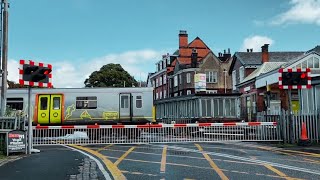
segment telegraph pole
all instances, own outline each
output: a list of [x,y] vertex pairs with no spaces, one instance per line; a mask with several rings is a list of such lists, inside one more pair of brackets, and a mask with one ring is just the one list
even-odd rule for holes
[[6,102],[7,84],[7,63],[8,45],[8,4],[7,0],[2,0],[2,4],[1,2],[2,8],[3,18],[2,25],[3,29],[2,30],[2,72],[1,70],[2,77],[1,96],[1,116],[4,116],[6,111]]

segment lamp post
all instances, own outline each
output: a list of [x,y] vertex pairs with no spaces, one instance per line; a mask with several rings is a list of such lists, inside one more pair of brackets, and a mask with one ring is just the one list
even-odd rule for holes
[[6,109],[6,101],[7,83],[7,62],[8,44],[8,4],[7,0],[2,0],[1,5],[1,9],[3,17],[2,18],[2,42],[2,66],[1,70],[2,78],[1,97],[1,116],[4,116]]

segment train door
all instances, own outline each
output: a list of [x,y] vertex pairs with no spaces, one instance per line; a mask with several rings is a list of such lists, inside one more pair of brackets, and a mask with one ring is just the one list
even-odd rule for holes
[[119,113],[120,111],[119,116],[120,120],[130,120],[131,122],[132,118],[132,104],[131,100],[132,98],[131,93],[120,93],[119,96],[119,102],[120,100],[119,105],[120,105],[119,109]]
[[39,95],[38,98],[38,123],[41,124],[57,123],[61,123],[62,117],[62,97],[64,97],[60,94],[53,94],[49,95],[47,94],[45,95]]

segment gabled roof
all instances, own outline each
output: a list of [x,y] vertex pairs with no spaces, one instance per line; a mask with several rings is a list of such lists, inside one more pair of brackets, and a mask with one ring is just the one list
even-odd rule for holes
[[238,84],[242,84],[259,76],[262,74],[264,74],[279,68],[282,65],[286,63],[284,62],[266,62],[264,63],[258,68],[249,75]]
[[[262,53],[260,52],[235,52],[235,54],[233,56],[234,58],[229,70],[229,74],[231,74],[235,64],[235,61],[240,61],[242,65],[261,65],[262,63]],[[296,51],[292,51],[294,52],[269,52],[269,62],[288,62],[293,59],[295,59],[300,56],[304,54],[304,52]]]
[[[260,65],[262,60],[262,53],[260,52],[236,52],[235,54],[242,63],[244,65]],[[287,62],[303,54],[305,52],[269,52],[269,62]]]
[[195,39],[188,44],[188,48],[194,48],[201,47],[205,47],[210,50],[210,48],[205,44],[201,38],[197,37]]
[[314,52],[320,55],[320,45],[317,45],[316,47],[306,52],[305,54],[308,54]]

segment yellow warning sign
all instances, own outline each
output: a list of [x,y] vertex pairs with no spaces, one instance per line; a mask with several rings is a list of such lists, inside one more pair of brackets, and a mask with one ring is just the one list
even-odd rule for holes
[[86,111],[88,110],[86,110],[82,112],[80,116],[80,118],[85,119],[83,118],[87,118],[91,119],[91,115]]

